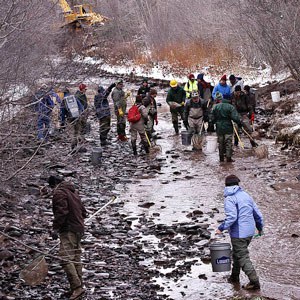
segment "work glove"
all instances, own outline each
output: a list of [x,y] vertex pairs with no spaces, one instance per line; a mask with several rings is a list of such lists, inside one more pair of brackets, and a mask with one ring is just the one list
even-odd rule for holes
[[121,118],[122,117],[124,116],[124,112],[123,112],[122,108],[118,108],[118,114]]
[[51,236],[53,240],[57,240],[59,236],[58,231],[55,230],[51,232]]
[[254,122],[255,116],[255,114],[253,112],[250,117],[251,122]]
[[128,91],[125,93],[125,98],[126,100],[129,96],[130,98],[131,93],[132,92]]
[[181,106],[184,106],[185,104],[184,100],[181,104]]

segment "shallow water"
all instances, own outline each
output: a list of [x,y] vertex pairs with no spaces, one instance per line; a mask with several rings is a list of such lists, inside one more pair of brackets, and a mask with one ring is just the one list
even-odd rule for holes
[[[195,152],[191,150],[191,146],[182,146],[180,136],[175,136],[170,120],[170,115],[163,99],[158,97],[158,101],[164,104],[159,109],[159,124],[156,129],[162,138],[157,141],[157,145],[152,150],[150,158],[157,157],[163,159],[165,163],[155,178],[143,179],[133,185],[128,185],[128,191],[123,195],[125,201],[124,212],[130,216],[142,215],[157,224],[165,224],[169,225],[179,222],[191,221],[187,217],[188,213],[195,210],[200,210],[207,214],[213,214],[213,218],[202,221],[210,224],[209,230],[214,232],[219,221],[223,219],[223,196],[224,178],[230,174],[236,174],[241,180],[241,186],[252,195],[259,206],[265,218],[265,235],[252,241],[250,248],[251,257],[260,277],[262,287],[261,291],[251,294],[245,292],[238,287],[236,289],[225,281],[230,272],[218,273],[212,273],[210,264],[203,263],[196,256],[190,272],[183,276],[177,281],[167,278],[165,269],[155,281],[165,288],[163,294],[169,295],[173,299],[229,299],[233,296],[244,296],[259,295],[276,299],[300,299],[300,264],[298,258],[300,253],[299,240],[294,234],[300,235],[300,213],[298,201],[300,192],[299,184],[295,176],[299,174],[299,169],[295,158],[290,158],[281,154],[272,140],[260,140],[258,144],[266,144],[269,149],[269,159],[260,160],[253,155],[249,141],[244,137],[246,149],[235,149],[234,164],[219,164],[218,159],[218,152],[206,155],[202,152]],[[151,202],[155,204],[149,208],[142,208],[137,205],[145,202]],[[150,246],[155,247],[156,240],[144,236]],[[216,237],[221,241],[229,241],[228,233],[223,237]],[[155,267],[151,260],[146,262],[149,267]],[[206,279],[198,279],[199,274],[205,274]],[[241,280],[244,285],[248,281],[244,275]]]

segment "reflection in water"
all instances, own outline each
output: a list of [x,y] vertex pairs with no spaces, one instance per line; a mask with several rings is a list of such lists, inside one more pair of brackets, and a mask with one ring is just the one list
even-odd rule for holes
[[[192,221],[186,215],[195,210],[200,210],[204,213],[202,218],[198,218],[197,222],[210,225],[209,229],[213,232],[217,226],[218,222],[223,219],[223,197],[224,177],[230,174],[236,174],[241,180],[241,185],[244,189],[249,191],[259,205],[265,217],[265,236],[253,240],[250,247],[250,253],[261,279],[262,285],[262,291],[255,294],[278,299],[300,299],[300,264],[298,258],[300,254],[299,240],[296,235],[300,233],[299,191],[299,186],[295,177],[298,173],[298,169],[282,163],[289,158],[280,156],[275,147],[273,141],[264,141],[268,146],[270,154],[269,159],[261,160],[254,157],[246,139],[246,150],[236,148],[234,154],[236,163],[219,165],[217,152],[206,156],[205,153],[192,151],[191,147],[182,146],[180,136],[174,136],[167,107],[163,104],[159,109],[159,125],[156,132],[163,138],[156,141],[162,149],[154,153],[150,159],[156,158],[165,163],[154,179],[143,179],[140,184],[131,185],[125,196],[127,201],[123,211],[130,215],[143,215],[156,224],[172,224]],[[191,265],[191,270],[177,281],[165,275],[177,267],[162,270],[159,266],[155,267],[163,274],[154,280],[165,288],[163,294],[168,294],[173,299],[187,299],[191,300],[202,299],[230,299],[233,295],[244,296],[250,296],[238,287],[234,287],[227,283],[226,277],[230,273],[212,273],[210,264],[205,264],[195,257],[195,262]],[[148,242],[144,248],[157,249],[157,237],[142,237]],[[137,206],[141,202],[153,202],[156,204],[147,209]],[[149,260],[146,265],[153,268],[155,264]],[[247,282],[246,277],[242,276],[241,280],[243,284]],[[227,234],[222,240],[228,242],[229,238]],[[157,98],[158,102],[165,103],[163,99]],[[199,277],[202,273],[206,279]]]

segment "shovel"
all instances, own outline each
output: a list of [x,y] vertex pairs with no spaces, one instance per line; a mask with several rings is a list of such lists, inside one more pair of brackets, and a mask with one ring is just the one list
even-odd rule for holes
[[237,130],[233,121],[232,122],[233,128],[236,135],[240,144],[241,148],[244,149],[244,143],[242,142]]
[[[50,257],[54,258],[56,258],[49,254],[58,246],[60,242],[59,242],[53,246],[48,252],[47,254],[40,255],[31,262],[23,269],[21,271],[19,275],[20,279],[24,280],[28,285],[33,286],[37,285],[43,282],[48,272],[48,266],[44,257],[49,255]],[[87,219],[85,220],[85,224],[86,224],[91,221],[94,217],[106,207],[114,201],[115,201],[116,197],[114,196],[113,195],[112,199],[98,210]]]
[[266,145],[258,145],[251,135],[243,128],[244,133],[247,135],[250,140],[253,147],[254,147],[255,155],[260,159],[268,157],[268,149]]
[[250,134],[243,128],[242,129],[243,131],[248,137],[251,142],[251,145],[256,148],[257,147],[259,146]]

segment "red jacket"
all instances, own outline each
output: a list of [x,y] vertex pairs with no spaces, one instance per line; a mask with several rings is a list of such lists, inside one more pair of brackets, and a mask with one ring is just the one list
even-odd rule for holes
[[84,219],[87,213],[75,188],[73,184],[66,182],[61,182],[55,190],[53,196],[52,203],[52,207],[54,216],[53,227],[56,230],[60,232],[64,232],[68,231],[84,233]]

